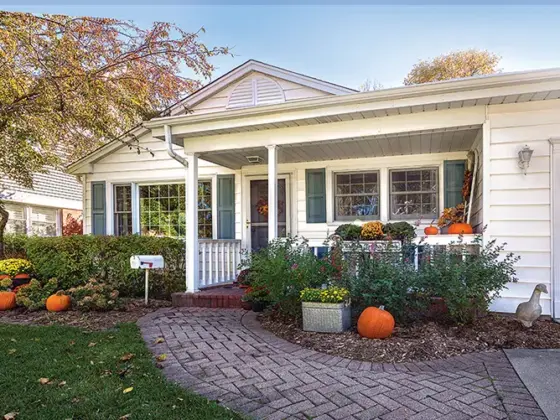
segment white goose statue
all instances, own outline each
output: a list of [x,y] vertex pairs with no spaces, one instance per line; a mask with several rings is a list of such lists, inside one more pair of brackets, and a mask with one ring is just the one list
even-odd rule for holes
[[516,312],[516,318],[520,321],[522,325],[528,328],[532,326],[533,322],[539,318],[542,312],[542,308],[539,302],[540,300],[541,292],[548,293],[547,288],[545,284],[538,284],[535,288],[533,292],[531,297],[528,302],[524,302],[518,305]]

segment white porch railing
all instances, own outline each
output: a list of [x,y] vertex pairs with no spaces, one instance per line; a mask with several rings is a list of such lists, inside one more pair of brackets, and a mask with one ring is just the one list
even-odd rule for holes
[[199,242],[199,287],[205,287],[235,281],[238,273],[238,268],[241,258],[241,240],[211,240],[201,239]]

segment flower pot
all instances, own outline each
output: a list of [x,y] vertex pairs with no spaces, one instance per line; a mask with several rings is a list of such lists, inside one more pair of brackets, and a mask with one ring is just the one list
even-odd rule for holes
[[436,227],[431,225],[427,227],[424,230],[425,235],[436,235],[439,233],[439,229]]
[[449,226],[448,230],[448,234],[472,234],[473,230],[471,225],[466,223],[454,223]]
[[0,311],[3,311],[12,309],[16,307],[16,294],[13,292],[2,291],[1,293],[0,291]]
[[252,302],[248,301],[243,301],[242,299],[241,304],[241,308],[245,310],[251,310],[252,308]]
[[303,330],[306,331],[330,333],[338,333],[343,332],[349,329],[351,325],[351,316],[350,305],[347,303],[330,303],[308,302],[302,302],[303,324]]
[[15,276],[14,277],[12,281],[12,284],[14,288],[18,286],[20,286],[29,283],[31,278],[30,277],[28,274],[20,273],[22,274],[18,274]]
[[250,304],[252,305],[251,307],[253,312],[263,312],[264,310],[268,305],[268,303],[266,302],[258,301],[254,301]]

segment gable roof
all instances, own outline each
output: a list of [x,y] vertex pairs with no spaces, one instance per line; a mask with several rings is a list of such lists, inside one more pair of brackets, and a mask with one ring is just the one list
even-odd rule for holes
[[[162,114],[167,113],[171,116],[178,116],[186,113],[186,110],[202,102],[206,99],[249,74],[253,72],[258,72],[270,76],[286,80],[298,84],[334,95],[342,95],[346,94],[357,93],[357,90],[346,87],[272,65],[257,60],[251,59],[242,64],[221,76],[187,96],[161,113]],[[114,140],[96,149],[82,158],[68,165],[67,169],[71,172],[81,166],[102,158],[117,149],[126,145],[118,140]],[[122,136],[131,135],[138,137],[148,132],[141,124],[125,132]]]
[[191,107],[203,101],[236,81],[241,79],[252,72],[258,72],[270,76],[282,79],[334,95],[340,95],[359,92],[357,90],[346,87],[302,74],[255,60],[251,59],[228,72],[201,88],[171,107],[170,112],[171,116],[181,114],[185,108]]

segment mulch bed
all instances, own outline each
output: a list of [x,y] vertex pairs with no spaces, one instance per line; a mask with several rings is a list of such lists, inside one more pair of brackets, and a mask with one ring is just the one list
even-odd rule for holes
[[60,325],[74,326],[89,331],[95,331],[109,329],[114,327],[120,323],[135,322],[143,316],[160,308],[171,306],[171,302],[163,300],[150,300],[149,306],[145,306],[143,299],[128,299],[123,302],[123,306],[118,310],[103,312],[82,312],[73,310],[55,313],[44,310],[29,312],[25,308],[19,307],[11,311],[0,312],[0,323],[4,323],[28,325],[51,325],[55,324]]
[[537,349],[560,348],[560,325],[548,320],[537,321],[529,330],[523,327],[511,316],[491,314],[477,320],[471,326],[452,326],[429,322],[418,323],[410,326],[396,326],[393,334],[389,339],[375,340],[361,338],[355,330],[339,334],[330,334],[306,332],[292,322],[280,319],[272,314],[265,314],[260,319],[263,327],[278,336],[293,343],[327,354],[365,361],[390,363],[434,360],[467,353],[512,348],[532,348]]

